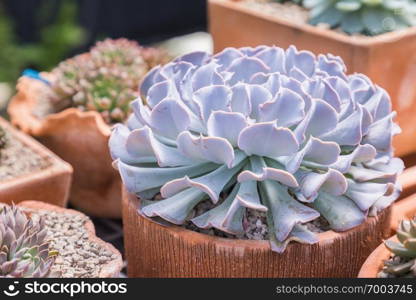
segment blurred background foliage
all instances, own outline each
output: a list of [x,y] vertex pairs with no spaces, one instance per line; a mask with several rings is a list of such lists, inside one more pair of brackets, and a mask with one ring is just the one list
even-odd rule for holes
[[[39,8],[35,12],[34,16],[36,20],[40,25],[39,38],[33,41],[25,42],[20,41],[16,31],[16,22],[7,13],[4,3],[0,4],[0,82],[14,82],[18,77],[23,69],[29,67],[44,70],[48,70],[54,66],[67,55],[69,54],[70,50],[83,44],[85,37],[84,30],[76,23],[76,3],[73,1],[62,1],[62,3],[58,3],[54,1],[44,1]],[[55,17],[50,19],[51,14]],[[45,23],[46,20],[51,22]]]
[[206,0],[200,0],[121,0],[117,1],[111,0],[0,0],[0,82],[14,83],[24,68],[33,68],[39,70],[49,70],[62,60],[75,54],[85,51],[98,40],[108,37],[114,38],[123,37],[135,40],[142,44],[153,44],[172,37],[197,31],[204,31],[206,27]]
[[7,103],[14,92],[16,81],[23,70],[30,68],[41,71],[49,71],[61,61],[76,54],[87,51],[98,39],[123,37],[137,41],[143,45],[153,45],[165,47],[172,55],[179,55],[189,51],[200,50],[210,51],[212,47],[211,39],[206,32],[206,0],[75,0],[0,0],[0,115],[4,116]]

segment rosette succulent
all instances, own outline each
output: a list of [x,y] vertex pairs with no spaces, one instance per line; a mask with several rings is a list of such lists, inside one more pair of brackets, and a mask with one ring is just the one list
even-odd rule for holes
[[50,270],[55,259],[56,253],[49,250],[49,244],[46,240],[46,230],[42,218],[38,223],[27,217],[23,211],[15,206],[10,207],[4,206],[0,211],[0,277],[31,277],[35,278],[46,277],[50,274]]
[[[244,232],[243,221],[249,209],[266,213],[272,250],[282,252],[290,240],[314,244],[318,238],[304,225],[322,216],[335,231],[344,231],[363,223],[368,214],[375,214],[389,205],[396,199],[400,189],[395,180],[403,167],[402,160],[393,157],[392,137],[400,131],[395,122],[389,97],[383,89],[373,84],[366,76],[359,74],[345,76],[345,67],[340,58],[329,55],[316,56],[306,51],[299,51],[292,46],[286,50],[276,47],[260,46],[256,48],[228,48],[214,56],[200,51],[191,53],[178,58],[162,67],[157,67],[147,74],[141,85],[141,97],[132,102],[133,113],[124,125],[118,124],[114,127],[109,143],[112,156],[127,189],[142,198],[140,212],[147,217],[159,217],[175,224],[182,224],[189,221],[201,228],[213,228],[236,235]],[[189,220],[193,208],[206,199],[212,200],[213,208]],[[160,193],[163,200],[152,200]]]
[[410,26],[416,25],[416,4],[414,0],[302,0],[302,4],[305,8],[310,9],[310,23],[315,25],[321,23],[327,24],[333,28],[340,28],[345,32],[350,34],[359,33],[370,35],[375,35],[404,28]]
[[416,219],[411,220],[403,220],[400,224],[396,234],[398,242],[396,242],[389,240],[385,241],[386,247],[396,256],[391,260],[385,261],[383,269],[379,275],[379,277],[399,277],[405,276],[416,277]]
[[100,112],[106,122],[111,123],[124,120],[129,113],[129,103],[137,97],[137,91],[141,78],[155,65],[166,63],[168,58],[165,52],[157,49],[148,49],[140,47],[136,42],[125,39],[112,40],[108,39],[96,44],[88,53],[79,55],[62,62],[52,72],[52,86],[53,92],[50,97],[56,111],[71,106],[77,107],[82,110],[94,110]]

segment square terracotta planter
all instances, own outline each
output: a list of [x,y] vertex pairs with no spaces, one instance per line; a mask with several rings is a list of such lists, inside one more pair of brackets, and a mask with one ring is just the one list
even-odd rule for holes
[[0,117],[0,125],[8,131],[13,137],[17,139],[23,144],[41,157],[49,161],[50,165],[45,169],[20,176],[0,182],[0,202],[11,204],[12,202],[17,203],[29,199],[34,199],[62,207],[67,205],[72,175],[72,168],[69,164],[62,160],[45,147],[30,137],[14,128],[5,120]]
[[323,53],[330,53],[342,57],[347,67],[349,73],[359,72],[367,75],[374,82],[387,90],[392,99],[393,107],[398,113],[397,121],[404,132],[395,138],[396,154],[401,156],[416,151],[416,124],[413,119],[416,112],[416,87],[414,83],[416,76],[416,28],[410,28],[405,30],[383,34],[375,37],[352,37],[334,31],[305,24],[297,24],[281,19],[278,15],[274,16],[248,8],[237,0],[208,0],[209,28],[213,37],[215,53],[227,47],[240,47],[262,45],[274,45],[285,48],[293,44],[299,49],[310,50],[316,54]]
[[[42,119],[35,116],[33,112],[44,96],[45,83],[31,78],[21,77],[17,85],[17,93],[12,99],[8,107],[8,111],[12,124],[24,132],[35,137],[43,144],[72,166],[74,170],[73,181],[70,193],[70,201],[73,206],[91,216],[111,218],[121,218],[121,181],[118,172],[113,168],[108,146],[108,141],[111,131],[110,126],[106,124],[100,114],[95,111],[83,112],[76,108],[68,108],[56,113],[49,115]],[[47,78],[49,74],[44,72],[43,76]]]

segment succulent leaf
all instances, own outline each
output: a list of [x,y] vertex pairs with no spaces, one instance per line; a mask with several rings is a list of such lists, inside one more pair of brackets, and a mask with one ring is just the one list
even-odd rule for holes
[[385,246],[391,251],[393,255],[392,259],[384,262],[384,266],[382,270],[379,274],[379,277],[398,277],[407,276],[416,277],[416,221],[414,218],[413,220],[402,220],[397,230],[396,235],[398,242],[387,240],[385,242]]
[[[376,35],[404,28],[410,26],[416,25],[416,3],[412,0],[402,0],[398,1],[394,0],[302,0],[301,5],[310,10],[310,23],[314,25],[322,23],[328,24],[332,28],[340,28],[345,32],[349,34],[355,34]],[[299,4],[299,0],[292,0],[294,2]]]
[[50,274],[50,269],[55,259],[57,253],[49,250],[49,244],[46,240],[46,230],[42,220],[34,222],[19,208],[15,207],[3,206],[0,210],[0,277],[48,277]]
[[[132,102],[133,112],[125,125],[119,124],[114,127],[109,143],[111,154],[127,189],[145,199],[141,211],[148,217],[158,216],[175,224],[188,222],[196,205],[208,199],[214,207],[190,220],[197,226],[203,228],[213,227],[229,233],[240,234],[244,229],[242,224],[246,210],[256,210],[266,213],[272,250],[282,252],[290,241],[314,243],[318,238],[304,225],[320,216],[328,221],[333,230],[344,231],[361,224],[369,214],[374,215],[392,203],[398,196],[401,187],[395,182],[403,167],[401,160],[394,158],[391,144],[392,138],[398,132],[387,93],[362,74],[345,75],[346,69],[341,59],[331,55],[314,55],[307,51],[299,51],[293,46],[286,50],[275,47],[260,46],[256,48],[227,49],[215,55],[197,52],[180,57],[164,66],[156,67],[147,74],[141,86],[141,96]],[[159,192],[164,200],[152,199]]]

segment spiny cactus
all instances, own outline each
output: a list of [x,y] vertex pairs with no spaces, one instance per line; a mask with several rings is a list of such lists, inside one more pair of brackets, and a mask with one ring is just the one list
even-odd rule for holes
[[61,63],[52,72],[53,77],[52,86],[54,92],[51,97],[52,102],[58,110],[70,106],[78,107],[82,110],[95,110],[100,112],[106,122],[111,123],[124,120],[129,112],[129,103],[137,97],[139,83],[146,72],[156,65],[166,63],[168,58],[165,52],[155,49],[144,49],[135,42],[124,39],[112,40],[108,39],[96,44],[89,53],[76,56]]
[[267,213],[271,249],[282,252],[290,240],[314,244],[318,238],[303,225],[322,215],[334,230],[345,231],[364,222],[368,214],[374,214],[388,206],[397,198],[400,188],[395,181],[403,166],[402,160],[393,157],[392,137],[401,130],[393,121],[394,116],[388,94],[362,74],[346,75],[342,60],[329,54],[316,57],[308,51],[299,51],[292,46],[286,50],[276,47],[260,46],[256,48],[228,48],[213,56],[203,52],[195,52],[178,58],[162,67],[157,67],[147,74],[141,86],[142,97],[132,102],[133,112],[125,125],[119,124],[114,127],[109,143],[112,156],[128,191],[144,199],[152,200],[159,191],[164,200],[159,201],[142,201],[141,213],[149,217],[158,216],[174,224],[183,224],[197,204],[208,198],[215,204],[214,208],[190,220],[200,228],[213,227],[232,234],[239,234],[244,231],[242,223],[246,208]]
[[[382,33],[396,30],[416,25],[416,4],[414,0],[303,0],[301,3],[305,8],[310,9],[310,23],[315,25],[321,23],[327,24],[333,28],[340,28],[345,32],[349,34],[361,33],[368,35],[377,35]],[[298,3],[298,0],[291,0]]]
[[395,242],[390,240],[385,241],[386,247],[396,256],[391,260],[385,261],[385,265],[383,269],[379,275],[379,277],[385,277],[394,276],[401,277],[405,276],[416,277],[416,218],[412,220],[403,220],[400,224],[396,234],[396,236],[399,242]]
[[23,211],[15,206],[5,206],[0,209],[0,277],[35,277],[33,278],[47,277],[50,273],[50,269],[55,260],[56,253],[49,250],[49,244],[46,240],[46,231],[42,219],[38,222],[31,221],[33,220],[27,217]]

